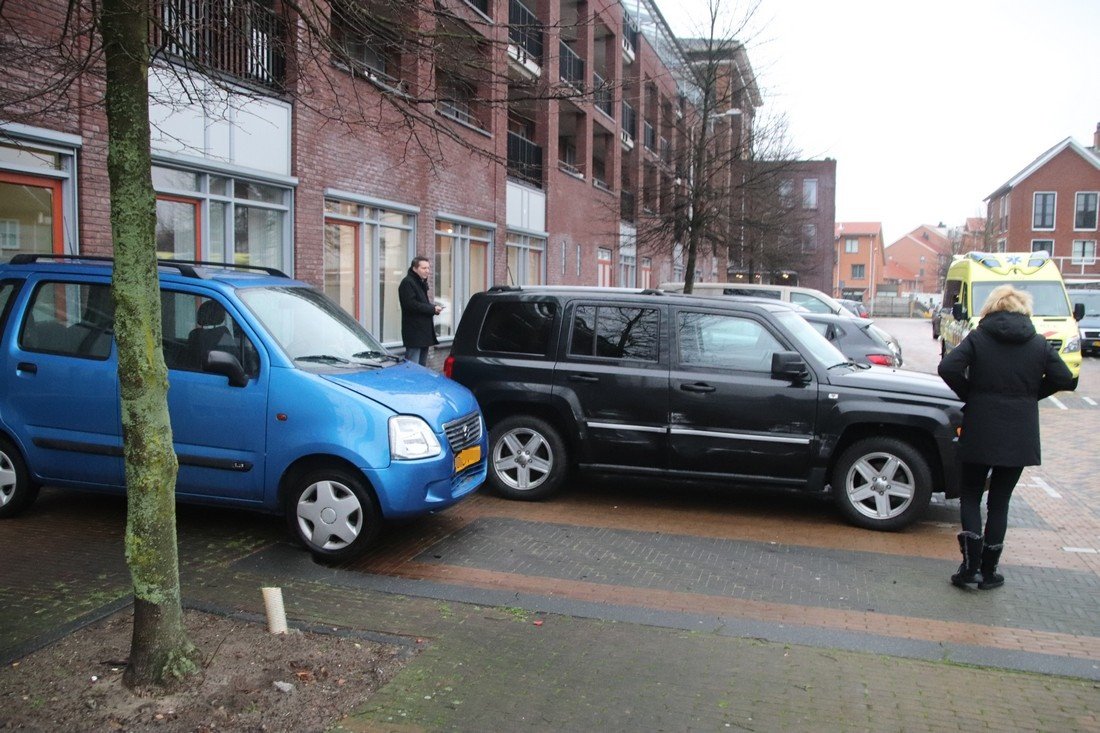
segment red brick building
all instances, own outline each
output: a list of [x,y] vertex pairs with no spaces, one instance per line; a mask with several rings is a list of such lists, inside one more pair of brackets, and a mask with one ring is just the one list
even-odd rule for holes
[[1058,263],[1065,278],[1100,276],[1100,267],[1097,263],[1098,203],[1100,196],[1100,124],[1098,124],[1091,149],[1068,137],[1044,153],[986,198],[990,233],[999,251],[1048,251]]
[[894,281],[897,285],[897,294],[903,294],[908,292],[935,293],[942,290],[941,272],[945,272],[946,264],[951,260],[951,242],[947,235],[937,227],[922,225],[885,247],[886,270],[881,282]]
[[886,265],[881,222],[837,222],[835,229],[835,240],[837,267],[833,289],[834,297],[858,300],[871,304],[878,292],[878,285],[882,280]]
[[[322,287],[387,344],[399,343],[398,285],[415,253],[433,258],[433,297],[449,306],[438,323],[442,340],[451,335],[469,295],[495,284],[565,284],[647,286],[683,276],[676,252],[640,252],[634,237],[644,215],[673,206],[683,173],[672,165],[693,110],[672,69],[684,61],[684,50],[650,2],[591,4],[579,0],[447,0],[433,7],[398,3],[410,25],[397,26],[371,14],[372,1],[320,3],[316,24],[330,29],[339,51],[318,53],[301,34],[301,25],[278,0],[177,0],[153,5],[158,23],[186,29],[186,20],[221,13],[230,29],[248,28],[239,53],[205,58],[230,85],[211,83],[199,74],[174,74],[173,58],[213,52],[184,33],[152,39],[164,52],[150,76],[158,252],[164,256],[272,266]],[[101,96],[101,78],[78,78],[63,109],[0,124],[0,260],[18,252],[111,253],[106,167],[106,121],[100,105],[79,103]],[[12,29],[29,39],[44,39],[64,25],[65,1],[49,0],[5,10]],[[761,99],[743,47],[737,46],[726,63],[731,79],[738,79],[736,132],[748,134]],[[14,64],[0,69],[0,90],[33,90],[43,71]],[[456,46],[435,59],[414,48],[420,31]],[[725,272],[726,258],[702,257],[696,269],[703,274]],[[403,96],[432,101],[410,115],[399,110]],[[532,96],[531,88],[577,92]]]

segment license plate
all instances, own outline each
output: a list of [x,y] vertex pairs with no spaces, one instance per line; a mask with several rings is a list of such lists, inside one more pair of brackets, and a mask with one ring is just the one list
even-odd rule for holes
[[476,445],[462,450],[455,457],[455,472],[457,473],[478,462],[481,458],[481,445]]

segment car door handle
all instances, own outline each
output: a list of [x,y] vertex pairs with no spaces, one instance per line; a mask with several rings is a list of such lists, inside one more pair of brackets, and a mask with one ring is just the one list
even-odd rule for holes
[[24,372],[33,374],[37,374],[37,365],[33,363],[27,362],[21,362],[17,364],[17,372]]
[[716,388],[711,385],[703,383],[696,383],[692,384],[684,383],[680,385],[680,390],[697,393],[707,393],[714,392]]
[[586,375],[578,375],[574,374],[569,376],[568,379],[570,381],[590,383],[595,383],[599,381],[597,377]]

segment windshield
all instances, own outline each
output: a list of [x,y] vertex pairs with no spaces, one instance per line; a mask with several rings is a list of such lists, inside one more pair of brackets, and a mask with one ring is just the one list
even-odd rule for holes
[[1033,316],[1068,317],[1070,313],[1067,297],[1062,283],[1055,281],[1036,281],[1021,280],[1011,281],[974,282],[972,294],[973,314],[977,316],[992,290],[1001,285],[1010,284],[1016,288],[1030,293],[1033,298]]
[[306,287],[264,287],[239,290],[241,299],[256,316],[282,350],[302,368],[319,369],[343,366],[361,367],[366,364],[376,365],[397,360],[368,332],[358,322],[320,291]]
[[1095,293],[1072,293],[1071,298],[1074,303],[1082,303],[1085,307],[1085,317],[1092,317],[1100,316],[1100,292]]
[[827,367],[850,361],[842,353],[809,323],[796,312],[792,311],[776,312],[775,317],[782,323],[797,342],[804,354],[808,352],[816,361]]

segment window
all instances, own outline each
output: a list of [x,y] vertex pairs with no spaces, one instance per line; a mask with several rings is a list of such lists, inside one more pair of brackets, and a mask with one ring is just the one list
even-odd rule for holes
[[575,308],[569,353],[578,356],[591,356],[607,358],[658,361],[658,336],[659,314],[656,309],[607,306],[579,306]]
[[489,95],[491,59],[490,48],[481,33],[462,22],[448,18],[441,18],[437,26],[438,30],[433,36],[436,93],[439,100],[437,108],[441,114],[471,127],[487,130],[489,114],[486,101]]
[[597,250],[597,286],[602,287],[610,287],[612,284],[612,253],[610,249],[599,247]]
[[437,224],[435,262],[433,267],[434,289],[434,300],[443,306],[443,310],[435,320],[436,335],[442,337],[451,337],[461,314],[461,306],[467,302],[472,294],[488,289],[490,282],[490,253],[492,241],[492,230],[486,227],[439,220]]
[[1096,260],[1096,240],[1074,240],[1072,251],[1072,264],[1094,264]]
[[1050,239],[1036,239],[1031,241],[1031,252],[1045,251],[1049,254],[1053,254],[1053,249],[1054,241]]
[[369,3],[363,5],[345,0],[336,0],[331,7],[332,38],[340,50],[333,60],[338,65],[350,64],[353,70],[386,87],[403,90],[400,68],[401,54],[401,40],[391,26],[400,19],[382,17],[388,8],[384,5],[373,9]]
[[851,279],[856,280],[861,280],[865,278],[865,264],[851,264]]
[[535,355],[547,355],[551,344],[557,307],[553,302],[513,302],[494,302],[488,308],[478,343],[478,350]]
[[829,304],[812,294],[793,291],[790,295],[790,299],[791,303],[804,307],[811,312],[828,314],[833,312]]
[[75,249],[72,233],[75,229],[75,217],[73,172],[75,168],[75,150],[70,147],[33,143],[10,134],[0,126],[4,142],[0,144],[0,261],[6,261],[16,254],[58,254]]
[[788,207],[792,205],[794,201],[794,185],[792,181],[787,179],[780,182],[778,189],[778,194],[780,199],[780,203],[785,207]]
[[1056,194],[1053,192],[1038,192],[1034,194],[1033,219],[1033,229],[1053,229],[1055,226],[1055,210]]
[[161,296],[163,352],[166,365],[169,369],[201,371],[206,355],[215,350],[226,352],[237,358],[250,378],[258,375],[259,359],[255,347],[236,322],[217,301],[189,293],[162,291]]
[[506,254],[507,263],[508,283],[515,286],[534,285],[545,284],[545,275],[544,260],[546,244],[545,238],[513,232],[509,232],[507,237]]
[[856,238],[846,238],[845,243],[845,253],[853,254],[859,252],[859,240]]
[[408,269],[413,253],[412,246],[416,217],[412,213],[378,207],[365,203],[325,199],[323,275],[324,292],[385,343],[400,343],[400,309],[397,290]]
[[620,284],[624,287],[634,287],[637,285],[636,278],[636,256],[627,254],[620,253]]
[[818,209],[818,188],[816,179],[805,179],[803,182],[803,208],[808,209]]
[[33,295],[19,340],[20,347],[26,351],[52,353],[76,357],[103,360],[108,359],[113,343],[113,327],[114,307],[109,285],[103,284],[47,282],[38,287]]
[[802,228],[802,239],[801,246],[802,252],[806,253],[815,251],[817,247],[817,231],[816,224],[812,223],[805,223]]
[[152,170],[153,183],[157,192],[156,213],[156,244],[159,257],[234,263],[286,269],[290,238],[288,220],[292,195],[290,189],[282,186],[190,170],[154,166]]
[[1094,192],[1076,193],[1075,216],[1074,228],[1080,230],[1095,230],[1097,227],[1097,207],[1098,193]]
[[679,315],[677,335],[677,357],[680,365],[770,373],[772,354],[785,349],[779,342],[762,324],[746,318],[707,313],[685,312]]
[[641,260],[639,275],[638,287],[645,288],[649,288],[653,287],[652,282],[652,259],[648,257],[643,257]]

